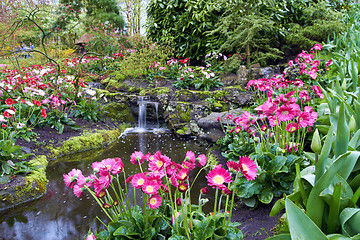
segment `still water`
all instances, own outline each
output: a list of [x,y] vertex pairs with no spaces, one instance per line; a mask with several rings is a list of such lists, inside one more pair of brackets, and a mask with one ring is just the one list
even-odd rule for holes
[[[100,161],[106,158],[119,157],[123,160],[127,175],[139,172],[137,166],[133,166],[130,162],[130,156],[134,151],[138,151],[154,153],[159,150],[165,155],[177,162],[181,162],[184,158],[186,151],[194,151],[196,156],[206,152],[205,146],[200,146],[193,140],[178,139],[174,134],[167,130],[161,129],[150,131],[130,131],[119,138],[117,142],[104,149],[75,155],[58,160],[54,163],[50,163],[47,169],[48,179],[49,179],[48,190],[45,196],[30,203],[20,205],[12,209],[0,212],[0,240],[60,240],[83,239],[91,226],[95,227],[100,226],[98,222],[94,220],[95,216],[102,216],[100,208],[90,195],[85,193],[81,198],[77,198],[64,184],[62,175],[69,172],[73,168],[81,169],[87,176],[91,171],[91,163],[95,161]],[[203,175],[197,182],[197,190],[206,185],[206,180]]]

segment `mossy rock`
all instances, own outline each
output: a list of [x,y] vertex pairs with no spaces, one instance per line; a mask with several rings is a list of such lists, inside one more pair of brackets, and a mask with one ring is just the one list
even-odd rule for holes
[[0,210],[6,209],[20,204],[26,202],[36,199],[42,196],[46,193],[46,187],[48,182],[45,171],[48,163],[46,156],[42,155],[37,157],[29,162],[38,169],[29,174],[24,176],[20,175],[15,176],[12,180],[15,183],[4,184],[0,185]]
[[134,118],[131,113],[131,111],[127,104],[125,103],[110,102],[102,107],[101,110],[104,114],[106,116],[118,121],[127,122],[134,122]]
[[121,130],[115,129],[111,130],[98,130],[91,132],[85,132],[80,136],[73,137],[63,142],[60,147],[54,148],[51,146],[48,147],[52,153],[51,158],[55,158],[61,156],[74,153],[88,150],[102,147],[109,144],[117,139],[120,135]]

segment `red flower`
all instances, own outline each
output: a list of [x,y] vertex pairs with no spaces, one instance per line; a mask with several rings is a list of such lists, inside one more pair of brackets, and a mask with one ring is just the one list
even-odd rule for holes
[[43,108],[41,112],[41,115],[45,120],[47,116],[45,108]]
[[5,101],[6,104],[10,106],[13,104],[14,104],[14,103],[13,99],[9,98],[8,97]]
[[160,206],[162,201],[160,196],[156,195],[154,195],[148,199],[148,203],[151,209],[155,209],[159,207]]

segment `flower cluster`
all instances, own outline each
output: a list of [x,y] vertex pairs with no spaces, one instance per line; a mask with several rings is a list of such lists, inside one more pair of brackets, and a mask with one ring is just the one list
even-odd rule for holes
[[[112,221],[118,221],[122,219],[131,219],[131,211],[138,211],[135,191],[141,191],[143,195],[143,200],[144,206],[142,210],[146,222],[150,216],[167,213],[157,210],[171,207],[170,216],[166,215],[161,216],[162,219],[169,219],[169,223],[174,227],[174,231],[179,231],[179,222],[186,222],[189,224],[181,226],[190,231],[192,224],[195,224],[195,217],[193,205],[186,206],[191,203],[190,192],[192,186],[201,171],[211,166],[204,154],[197,156],[191,151],[187,151],[183,161],[179,163],[174,162],[168,157],[159,151],[152,155],[150,153],[144,154],[139,151],[135,151],[130,157],[130,162],[135,165],[139,166],[140,172],[131,176],[126,178],[123,163],[120,158],[112,158],[92,163],[93,173],[88,176],[84,176],[81,170],[75,169],[71,170],[68,174],[63,175],[65,185],[72,190],[77,197],[81,197],[85,189],[89,191]],[[216,188],[216,194],[215,199],[213,217],[220,207],[222,196],[226,197],[225,213],[228,209],[231,213],[226,215],[228,224],[229,224],[235,194],[232,194],[231,207],[228,203],[233,187],[228,185],[233,182],[231,172],[235,173],[237,178],[242,174],[246,179],[251,180],[255,179],[257,170],[256,164],[249,157],[246,156],[239,158],[239,162],[228,162],[228,171],[220,165],[215,166],[206,176],[209,186]],[[199,206],[197,209],[201,216],[205,216],[200,208],[207,200],[200,197],[209,192],[209,188],[205,187],[201,189],[199,197]],[[131,207],[128,191],[128,186],[134,187],[134,207]],[[197,166],[201,168],[194,179],[190,179],[189,174]],[[125,185],[123,189],[119,180],[120,173],[124,173]],[[217,204],[218,194],[218,190],[222,191],[219,204]],[[88,233],[88,239],[94,239],[95,235]],[[147,162],[147,169],[143,168]],[[118,188],[114,188],[117,183]]]

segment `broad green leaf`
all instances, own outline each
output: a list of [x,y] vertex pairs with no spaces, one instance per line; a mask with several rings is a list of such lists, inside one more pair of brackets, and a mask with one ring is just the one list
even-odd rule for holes
[[254,208],[257,204],[258,202],[256,197],[254,195],[253,197],[247,198],[243,198],[242,200],[247,207]]
[[170,240],[187,240],[187,238],[183,236],[179,235],[173,235],[169,238],[167,239]]
[[334,134],[333,136],[334,131],[334,127],[332,124],[331,126],[326,137],[326,139],[322,148],[318,161],[316,165],[315,176],[315,182],[319,180],[320,177],[324,174],[326,165],[327,165],[328,157],[332,148],[332,144],[334,140]]
[[280,235],[276,235],[272,237],[266,238],[268,240],[290,240],[292,239],[290,234],[278,234]]
[[345,110],[345,104],[341,102],[339,113],[339,117],[337,127],[337,131],[335,141],[335,156],[336,158],[347,151],[348,150],[348,146],[350,135],[350,131],[348,125],[346,121]]
[[212,217],[213,216],[209,216],[201,221],[196,227],[194,234],[195,239],[199,240],[203,240],[209,238],[214,234],[215,226],[215,222]]
[[326,240],[327,238],[325,235],[308,216],[290,200],[286,198],[285,206],[286,204],[286,211],[289,228],[291,236],[291,239],[307,240],[311,239],[322,240]]
[[360,209],[358,208],[345,208],[340,214],[340,220],[342,228],[343,234],[344,234],[349,237],[351,237],[355,235],[360,234]]
[[339,170],[342,166],[347,157],[351,153],[348,152],[338,157],[325,173],[323,174],[315,184],[309,195],[308,201],[306,206],[307,214],[312,221],[318,226],[322,226],[323,215],[324,211],[324,202],[320,195],[321,192],[330,185],[334,177]]
[[262,190],[260,194],[258,196],[259,201],[265,204],[269,204],[272,200],[274,195],[269,188],[265,188],[267,189]]
[[287,159],[285,156],[274,156],[276,157],[271,160],[270,160],[269,164],[269,168],[268,170],[273,172],[275,173],[281,169],[284,165],[286,163]]

